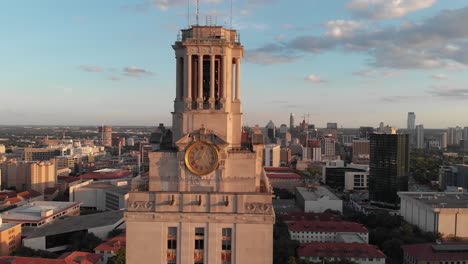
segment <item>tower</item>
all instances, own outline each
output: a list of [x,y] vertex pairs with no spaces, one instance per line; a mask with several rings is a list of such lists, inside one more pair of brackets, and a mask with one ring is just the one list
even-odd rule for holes
[[112,146],[112,127],[110,126],[101,126],[103,127],[99,127],[99,132],[98,130],[100,137],[100,141],[101,145],[106,146]]
[[292,112],[290,115],[290,130],[291,132],[294,128],[294,124],[295,126],[294,121],[295,123],[294,119],[294,115]]
[[424,126],[421,124],[416,126],[416,146],[418,149],[422,149],[425,148],[424,141]]
[[370,159],[369,163],[370,167],[369,176],[370,180],[369,185],[369,199],[375,204],[395,208],[399,208],[399,199],[397,193],[398,191],[408,191],[409,162],[409,141],[408,134],[370,134]]
[[154,151],[149,153],[149,163],[150,167],[148,181],[134,181],[129,197],[126,216],[127,234],[127,263],[146,263],[149,259],[156,263],[180,264],[193,263],[225,264],[229,263],[248,264],[272,264],[274,214],[271,197],[271,187],[262,165],[263,141],[252,140],[252,148],[241,148],[242,116],[240,95],[241,63],[244,52],[236,31],[219,26],[205,26],[195,25],[184,30],[173,46],[176,57],[176,92],[174,104],[172,131],[168,130],[153,145]]
[[408,132],[415,130],[416,127],[415,126],[416,116],[414,112],[408,112],[407,122],[407,126]]

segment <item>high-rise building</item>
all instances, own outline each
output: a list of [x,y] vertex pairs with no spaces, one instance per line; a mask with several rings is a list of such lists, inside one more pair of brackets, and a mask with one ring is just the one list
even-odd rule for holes
[[257,144],[257,131],[252,134],[252,148],[241,148],[242,128],[241,91],[241,62],[244,52],[237,31],[218,26],[205,26],[195,25],[182,30],[180,38],[173,44],[176,60],[176,89],[174,105],[172,131],[172,141],[150,153],[149,182],[134,182],[134,191],[129,194],[126,216],[127,237],[126,264],[146,263],[150,260],[155,263],[271,264],[273,260],[273,226],[275,219],[271,197],[271,186],[262,166],[263,137],[259,140],[262,144]]
[[279,145],[273,144],[266,144],[264,150],[264,154],[263,156],[264,162],[263,166],[268,167],[279,167],[280,165],[280,154],[281,148]]
[[271,119],[266,126],[266,134],[268,141],[268,143],[274,143],[276,136],[276,128]]
[[424,139],[424,126],[421,124],[416,126],[416,147],[419,149],[425,148]]
[[464,127],[463,130],[463,140],[468,140],[468,127]]
[[110,126],[101,126],[98,131],[99,133],[100,144],[104,146],[112,146],[112,127]]
[[369,160],[370,146],[370,141],[366,139],[360,139],[358,140],[353,140],[352,145],[352,157],[353,163],[366,164],[368,164]]
[[330,122],[326,124],[326,128],[329,129],[336,129],[334,130],[338,129],[338,127],[337,123],[330,123]]
[[19,191],[24,191],[30,189],[43,193],[46,188],[55,187],[57,180],[56,167],[54,161],[20,161],[12,160],[3,164],[2,177],[3,175],[2,186],[9,187],[15,187]]
[[290,131],[292,131],[294,129],[295,125],[294,115],[292,112],[290,115]]
[[416,127],[415,128],[416,124],[415,126],[416,119],[416,116],[414,112],[408,112],[407,123],[407,130],[410,131],[414,131]]
[[409,151],[408,134],[372,134],[370,137],[370,155],[369,168],[370,166],[369,176],[370,180],[369,185],[369,196],[371,203],[384,206],[395,208],[399,207],[399,198],[396,192],[408,190],[409,162]]

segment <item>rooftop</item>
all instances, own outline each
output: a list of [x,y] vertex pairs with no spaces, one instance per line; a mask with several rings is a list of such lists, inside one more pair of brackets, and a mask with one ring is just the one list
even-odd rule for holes
[[399,192],[398,195],[403,198],[404,197],[412,199],[434,208],[468,208],[468,194],[464,193],[456,192]]
[[131,184],[129,181],[125,180],[121,180],[119,181],[115,180],[113,181],[100,181],[94,182],[80,188],[81,190],[92,189],[104,189],[123,195],[127,194],[131,189]]
[[330,200],[340,200],[338,197],[326,188],[324,187],[319,186],[317,187],[308,188],[306,187],[296,187],[296,189],[300,194],[306,201],[311,200],[317,200],[326,196],[328,196]]
[[92,253],[75,251],[75,252],[66,253],[57,259],[39,258],[30,257],[8,256],[4,256],[0,257],[0,264],[79,264],[91,264],[100,263],[102,256],[101,254],[96,254]]
[[288,230],[298,232],[302,231],[317,232],[351,232],[368,233],[368,229],[364,226],[360,224],[352,222],[342,221],[300,221],[296,222],[288,223]]
[[109,225],[112,225],[122,220],[124,216],[124,210],[118,210],[116,211],[110,211],[106,212],[87,215],[67,217],[63,219],[56,220],[53,225],[46,225],[40,228],[24,228],[23,235],[27,237],[26,239],[53,235],[71,232],[75,231],[86,230],[92,228]]
[[118,236],[110,239],[103,243],[99,245],[95,248],[95,251],[111,251],[116,252],[120,250],[121,248],[125,248],[126,246],[126,239],[125,235],[121,235],[123,236]]
[[15,226],[19,224],[17,223],[3,223],[1,224],[0,225],[0,232],[2,232]]
[[404,252],[413,257],[419,261],[447,261],[468,260],[468,244],[443,244],[439,245],[431,243],[426,243],[424,244],[402,245],[401,247]]
[[39,222],[43,220],[59,213],[77,205],[82,204],[78,202],[67,202],[45,201],[35,201],[10,210],[5,212],[0,215],[6,221],[36,222]]
[[337,215],[328,213],[321,213],[301,212],[289,212],[287,213],[286,213],[282,216],[282,220],[285,222],[306,221],[341,221],[341,217]]
[[297,251],[298,257],[307,257],[311,256],[316,257],[324,257],[347,258],[386,258],[383,252],[379,250],[376,246],[367,244],[357,243],[345,243],[337,242],[339,243],[329,242],[312,242],[310,243],[305,243],[300,245]]
[[277,179],[299,179],[301,178],[298,174],[294,173],[273,173],[267,172],[266,174],[268,178]]
[[133,176],[133,172],[128,170],[114,169],[103,169],[99,170],[84,174],[79,177],[82,179],[91,179],[104,180],[126,178]]

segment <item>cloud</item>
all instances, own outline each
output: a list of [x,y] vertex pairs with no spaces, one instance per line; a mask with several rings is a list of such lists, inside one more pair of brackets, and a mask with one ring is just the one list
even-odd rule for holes
[[343,38],[350,37],[364,24],[361,22],[350,20],[333,20],[335,21],[330,21],[326,23],[326,30],[325,35],[330,37],[337,38]]
[[378,72],[375,70],[370,69],[372,70],[367,70],[355,71],[351,74],[364,77],[370,77],[376,74]]
[[246,50],[245,61],[256,64],[267,65],[292,62],[299,58],[294,51],[290,51],[283,49],[285,48],[278,44],[270,44],[260,48],[252,50]]
[[403,17],[412,12],[413,12],[428,8],[435,4],[436,0],[351,0],[347,6],[348,10],[349,10],[356,16],[365,18],[370,19],[374,19],[378,20],[398,18]]
[[449,99],[467,99],[468,97],[468,89],[466,88],[461,88],[441,87],[435,87],[427,92],[433,96]]
[[107,79],[114,81],[119,81],[122,79],[119,77],[115,76],[111,76]]
[[103,70],[103,68],[99,66],[85,65],[80,65],[79,68],[84,71],[91,72],[102,72]]
[[[360,22],[337,20],[328,22],[324,26],[324,33],[320,35],[304,35],[296,37],[287,42],[267,44],[258,49],[264,52],[263,57],[293,54],[299,56],[308,53],[319,53],[338,50],[346,52],[359,52],[371,56],[367,63],[371,66],[392,69],[432,69],[436,68],[457,69],[468,67],[468,26],[468,7],[443,11],[435,16],[417,23],[404,23],[400,25],[392,25],[380,27],[368,27]],[[283,60],[287,63],[292,60]],[[273,50],[270,45],[275,46]]]
[[416,96],[384,96],[386,97],[382,97],[379,99],[383,102],[391,103],[398,102],[409,101],[416,100],[419,98]]
[[440,80],[443,80],[449,78],[445,75],[443,74],[434,74],[430,76],[434,79]]
[[309,75],[304,78],[306,79],[304,80],[315,83],[323,83],[327,81],[325,80],[324,80],[320,77],[316,75],[312,74]]
[[147,75],[153,75],[153,73],[147,70],[140,68],[139,68],[135,66],[128,66],[130,67],[126,67],[123,69],[124,75],[132,77],[139,77]]

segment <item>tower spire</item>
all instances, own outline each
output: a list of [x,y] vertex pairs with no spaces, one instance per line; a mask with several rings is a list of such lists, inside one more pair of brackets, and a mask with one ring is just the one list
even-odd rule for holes
[[196,25],[199,25],[199,0],[196,0]]

